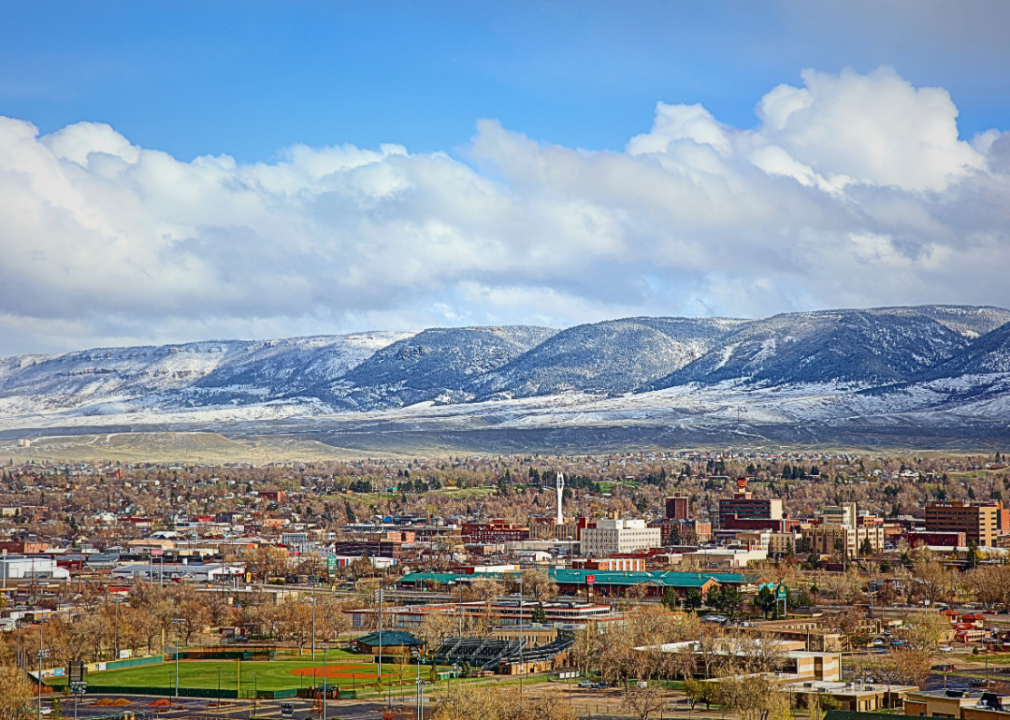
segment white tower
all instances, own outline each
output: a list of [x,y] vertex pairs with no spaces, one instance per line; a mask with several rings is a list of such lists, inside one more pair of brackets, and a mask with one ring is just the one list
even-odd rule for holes
[[564,486],[565,486],[563,474],[558,471],[556,480],[557,498],[557,516],[556,521],[557,525],[563,524],[562,502]]

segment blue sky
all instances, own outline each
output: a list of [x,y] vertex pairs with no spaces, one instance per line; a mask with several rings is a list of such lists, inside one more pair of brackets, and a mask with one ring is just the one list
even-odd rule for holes
[[243,161],[263,160],[295,142],[315,146],[349,143],[368,148],[395,141],[413,152],[451,150],[468,140],[478,118],[494,118],[541,141],[595,149],[621,149],[631,135],[647,129],[655,102],[701,103],[723,121],[742,128],[755,125],[754,106],[769,87],[796,82],[803,67],[838,73],[846,65],[863,73],[888,64],[915,85],[945,86],[959,108],[961,134],[1010,125],[1010,43],[1006,43],[1008,12],[997,3],[551,2],[287,2],[4,2],[0,27],[0,113],[32,121],[45,133],[79,121],[107,122],[140,146],[160,148],[182,159],[223,152]]
[[936,302],[1010,306],[1003,269],[1010,264],[1010,4],[999,2],[337,2],[0,2],[0,304],[0,354],[124,344],[517,322],[556,326],[637,314],[759,316],[795,310]]

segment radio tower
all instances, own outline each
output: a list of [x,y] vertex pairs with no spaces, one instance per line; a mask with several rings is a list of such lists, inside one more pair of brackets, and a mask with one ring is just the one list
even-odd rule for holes
[[565,486],[563,474],[558,471],[556,480],[557,498],[557,513],[556,524],[560,525],[564,523],[562,509],[562,502],[564,486]]

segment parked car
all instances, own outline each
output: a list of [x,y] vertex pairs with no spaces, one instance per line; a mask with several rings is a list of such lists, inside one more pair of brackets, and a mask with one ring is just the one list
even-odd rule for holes
[[282,703],[280,709],[282,718],[293,718],[294,714],[294,708],[293,704],[289,703]]
[[955,650],[954,649],[953,647],[948,645],[949,646],[941,646],[938,648],[939,652],[944,653],[951,653]]
[[595,683],[591,681],[585,680],[587,681],[582,681],[578,683],[578,687],[583,688],[590,688],[594,687]]

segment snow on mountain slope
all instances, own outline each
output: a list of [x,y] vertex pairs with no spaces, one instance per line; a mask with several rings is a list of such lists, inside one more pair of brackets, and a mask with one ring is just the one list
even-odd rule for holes
[[469,387],[479,399],[539,396],[574,391],[608,394],[629,392],[650,381],[683,367],[704,354],[722,338],[748,321],[727,319],[653,318],[638,317],[577,326],[560,332],[507,365],[474,380]]
[[56,355],[25,356],[0,359],[0,411],[9,414],[34,414],[71,410],[86,414],[112,414],[124,411],[128,405],[144,406],[153,410],[184,406],[262,402],[284,395],[290,396],[293,388],[326,379],[335,380],[386,345],[406,337],[409,333],[370,332],[339,336],[327,336],[264,341],[211,341],[156,347],[109,348]]
[[431,329],[418,333],[372,333],[253,342],[219,341],[157,347],[111,348],[63,354],[0,359],[0,429],[136,427],[225,428],[321,428],[358,423],[379,429],[396,422],[439,429],[599,426],[691,428],[757,438],[765,427],[805,433],[816,424],[821,439],[840,429],[928,428],[935,436],[969,427],[1006,427],[1010,410],[1010,326],[1002,322],[1010,312],[996,308],[925,307],[790,313],[756,321],[668,318],[631,318],[579,326],[562,331],[524,326]]
[[344,410],[391,408],[432,400],[442,403],[466,401],[474,396],[466,389],[472,378],[492,371],[514,360],[554,335],[557,330],[532,326],[504,326],[496,327],[443,328],[426,330],[381,350],[346,374],[339,383],[324,389],[317,389],[317,395],[333,406]]
[[732,380],[763,386],[841,382],[863,387],[903,381],[951,357],[968,346],[969,339],[928,316],[907,307],[895,311],[888,309],[866,310],[840,310],[785,314],[750,323],[728,336],[707,354],[693,363],[647,385],[644,389],[651,390],[691,383],[711,384]]

